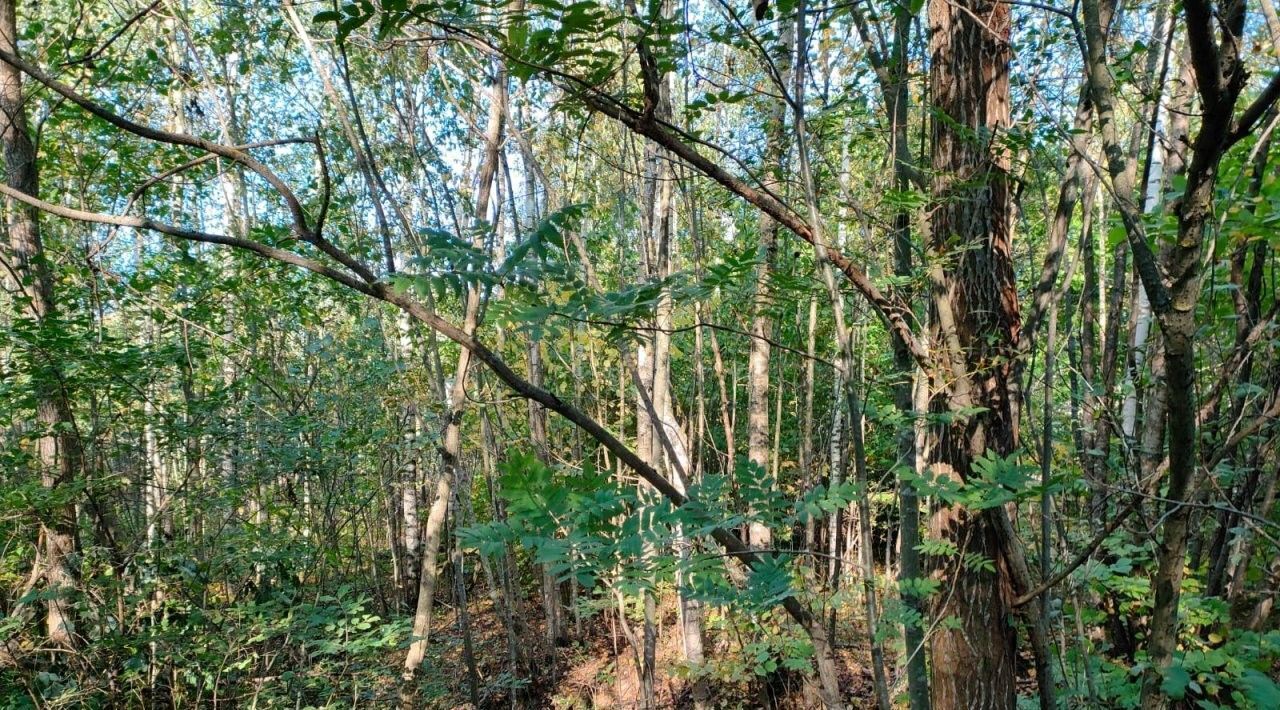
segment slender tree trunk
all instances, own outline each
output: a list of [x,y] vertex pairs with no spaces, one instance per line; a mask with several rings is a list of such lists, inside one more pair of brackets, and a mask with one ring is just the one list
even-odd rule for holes
[[[922,568],[919,550],[920,528],[919,496],[912,476],[898,476],[899,526],[899,586],[902,591],[902,601],[908,612],[903,623],[908,700],[911,710],[926,710],[930,707],[928,674],[924,646],[924,603],[919,595],[902,583],[922,579]],[[908,140],[910,97],[909,90],[909,45],[913,17],[906,13],[896,13],[886,95],[890,124],[891,145],[889,152],[893,159],[893,185],[896,190],[906,191],[911,189],[910,169],[911,157]],[[894,363],[898,380],[893,388],[896,408],[916,422],[923,407],[917,407],[914,389],[920,378],[915,376],[916,366],[907,343],[896,330],[892,336]],[[908,280],[914,274],[910,211],[905,207],[894,213],[893,231],[894,275]],[[919,474],[921,453],[918,449],[915,428],[903,426],[897,437],[897,450],[904,470]]]
[[[552,573],[549,565],[543,564],[540,568],[540,586],[543,608],[546,620],[546,641],[552,652],[552,675],[557,674],[555,649],[568,641],[559,584]],[[551,465],[547,426],[546,409],[532,400],[528,405],[528,417],[530,433],[530,441],[537,456],[544,464]],[[528,365],[530,382],[537,386],[542,386],[543,378],[541,343],[531,339],[528,345]]]
[[[446,516],[461,464],[461,423],[468,402],[466,389],[472,353],[468,348],[461,347],[448,403],[448,410],[440,453],[443,465],[425,527],[418,596],[413,628],[413,637],[406,655],[404,677],[406,682],[411,681],[424,659],[429,635],[437,572],[437,561]],[[480,170],[475,208],[476,222],[482,224],[488,221],[490,204],[499,162],[507,97],[507,75],[504,67],[499,64],[490,91],[489,117],[485,135],[484,156]],[[478,325],[482,293],[479,285],[471,285],[467,290],[462,333],[471,338]],[[483,239],[484,230],[477,230],[477,240]],[[483,248],[483,243],[476,243],[477,248]]]
[[[1256,533],[1241,534],[1235,565],[1227,591],[1227,599],[1232,605],[1241,598],[1246,588],[1247,576],[1254,549]],[[1271,458],[1272,470],[1267,487],[1263,495],[1261,504],[1257,511],[1264,517],[1270,516],[1275,505],[1278,479],[1280,479],[1280,465],[1274,464],[1274,453]]]
[[[503,544],[503,555],[497,558],[498,565],[496,572],[488,557],[480,554],[479,559],[489,590],[489,595],[494,607],[503,618],[507,639],[510,673],[518,678],[523,676],[527,658],[520,640],[527,631],[523,618],[516,606],[517,597],[511,585],[511,574],[514,564],[509,546]],[[482,467],[490,499],[492,519],[501,522],[506,520],[505,512],[497,495],[497,485],[494,474],[494,453],[497,449],[488,413],[481,413],[481,425]],[[474,521],[470,496],[460,496],[462,511],[468,522]],[[519,690],[512,693],[513,704],[520,696]]]
[[1093,198],[1096,182],[1087,187],[1083,211],[1084,222],[1081,233],[1083,282],[1079,296],[1080,323],[1078,336],[1072,333],[1068,348],[1071,358],[1073,382],[1081,383],[1073,394],[1073,402],[1079,409],[1077,429],[1077,452],[1085,480],[1091,486],[1086,494],[1086,515],[1091,524],[1102,524],[1102,516],[1098,503],[1103,499],[1097,485],[1103,483],[1106,471],[1106,460],[1103,453],[1104,439],[1109,439],[1105,408],[1109,398],[1100,380],[1099,334],[1105,334],[1105,327],[1100,327],[1098,319],[1106,316],[1101,292],[1104,287],[1102,262],[1105,253],[1100,249],[1096,235],[1098,225],[1093,219]]
[[[802,428],[799,455],[802,480],[805,490],[813,489],[817,479],[815,470],[816,466],[813,453],[814,397],[814,384],[818,304],[816,297],[811,296],[807,308],[808,313],[806,331],[806,352]],[[815,520],[813,516],[805,516],[805,530],[804,549],[813,551],[815,527]]]
[[[476,661],[467,592],[463,550],[460,538],[455,534],[451,554],[451,561],[453,569],[455,598],[459,620],[463,636],[463,657],[467,670],[467,684],[468,696],[473,707],[477,708],[481,707],[479,691],[479,677]],[[460,481],[460,488],[465,495],[470,493],[470,480]],[[453,503],[456,512],[461,509],[456,499]],[[460,517],[455,511],[455,524]]]
[[[771,309],[770,280],[776,257],[779,225],[771,216],[761,213],[757,229],[758,240],[752,305],[751,338],[749,342],[747,388],[747,428],[748,462],[759,468],[758,475],[767,477],[769,473],[769,426],[770,358],[773,323]],[[765,176],[762,187],[774,192],[781,185],[777,179],[784,150],[783,138],[785,107],[779,103],[769,116],[766,128],[767,142],[763,161]],[[758,549],[772,548],[772,532],[766,525],[754,520],[749,525],[748,542]],[[790,59],[780,59],[780,70],[784,83],[788,75]],[[788,48],[788,58],[791,51],[788,39],[781,41]]]
[[[663,439],[671,443],[672,450],[666,460],[666,466],[677,489],[683,494],[687,491],[692,469],[690,446],[676,418],[671,380],[671,330],[673,326],[673,304],[670,290],[666,288],[660,296],[655,315],[653,399],[654,408],[660,418],[655,426],[661,427]],[[678,615],[681,627],[682,650],[686,661],[696,667],[705,662],[702,635],[702,611],[700,603],[690,596],[686,572],[682,568],[677,574]],[[674,234],[674,203],[671,198],[673,174],[664,180],[659,205],[665,206],[662,223],[658,228],[656,258],[659,278],[666,278],[672,271],[671,239]],[[676,528],[674,544],[682,567],[688,564],[691,555],[690,542],[681,525]],[[700,676],[692,683],[692,693],[695,706],[703,708],[709,696],[706,679]]]
[[883,646],[879,631],[879,614],[872,542],[872,528],[869,484],[863,431],[864,423],[863,407],[859,390],[862,384],[850,382],[845,393],[851,415],[850,432],[853,445],[854,467],[860,492],[857,499],[860,565],[863,586],[867,633],[870,638],[874,688],[877,706],[881,710],[889,710],[892,706],[890,702]]
[[[411,404],[405,408],[402,430],[402,474],[398,482],[400,490],[400,546],[402,551],[404,588],[402,592],[406,605],[416,608],[416,595],[420,573],[422,527],[420,517],[421,494],[425,485],[421,475],[419,446],[418,439],[421,433],[421,420],[415,405]],[[400,322],[402,337],[402,356],[407,364],[413,360],[407,337],[409,322]]]
[[[846,410],[846,383],[848,359],[843,353],[846,343],[837,341],[837,346],[842,352],[840,365],[833,373],[831,426],[830,430],[828,490],[834,490],[843,484],[847,461],[844,429],[847,423]],[[842,532],[843,509],[837,509],[831,512],[827,520],[826,540],[827,544],[826,579],[829,593],[834,594],[839,591],[842,554]],[[827,619],[828,635],[835,640],[837,610],[833,604]],[[837,302],[837,307],[843,305]]]
[[733,400],[732,393],[726,381],[726,371],[721,350],[715,330],[709,330],[709,342],[713,357],[712,363],[718,389],[719,410],[722,428],[725,438],[725,457],[723,474],[732,479],[735,469],[736,447],[735,433],[735,419],[733,415]]
[[[1232,296],[1236,311],[1236,349],[1243,352],[1236,380],[1240,385],[1252,384],[1255,359],[1249,343],[1249,334],[1260,322],[1264,273],[1269,248],[1265,241],[1260,240],[1253,244],[1241,243],[1234,251],[1231,258],[1230,277],[1233,287]],[[1210,573],[1206,589],[1208,595],[1222,596],[1227,590],[1230,575],[1229,564],[1233,557],[1229,552],[1241,553],[1246,538],[1252,539],[1252,534],[1243,530],[1238,533],[1231,532],[1240,524],[1240,516],[1233,511],[1219,510],[1218,524],[1210,557]],[[1249,473],[1244,484],[1235,496],[1235,508],[1248,511],[1257,492],[1263,464],[1261,451],[1256,450],[1247,456]],[[1257,146],[1253,164],[1248,196],[1252,203],[1251,212],[1256,212],[1257,200],[1267,168],[1273,135],[1268,134]],[[1247,396],[1238,396],[1233,399],[1229,421],[1238,421],[1249,405]],[[1246,277],[1244,267],[1251,251],[1252,264]],[[1235,457],[1239,453],[1234,449],[1224,451],[1224,457]],[[1262,510],[1264,516],[1270,512],[1265,506]]]
[[[1166,668],[1171,664],[1178,637],[1178,609],[1192,507],[1185,504],[1196,483],[1197,415],[1195,385],[1195,355],[1196,307],[1199,300],[1205,227],[1212,215],[1218,165],[1224,152],[1255,125],[1237,123],[1234,108],[1247,79],[1241,55],[1245,16],[1243,9],[1228,11],[1220,22],[1213,22],[1216,6],[1196,0],[1182,6],[1192,75],[1200,98],[1200,126],[1188,142],[1192,156],[1187,166],[1181,198],[1176,205],[1177,238],[1162,246],[1159,262],[1148,244],[1145,226],[1132,199],[1132,179],[1127,160],[1116,136],[1113,79],[1109,69],[1103,18],[1111,4],[1088,0],[1083,3],[1087,58],[1086,63],[1116,199],[1145,294],[1160,325],[1168,422],[1168,468],[1165,512],[1156,551],[1158,569],[1152,580],[1154,600],[1148,637],[1149,666],[1143,678],[1141,704],[1144,709],[1167,708],[1168,699],[1161,690]],[[1276,98],[1273,93],[1251,108],[1254,123]]]
[[[1126,371],[1125,394],[1121,414],[1121,430],[1131,447],[1137,440],[1138,401],[1141,395],[1140,378],[1149,355],[1147,343],[1152,323],[1151,305],[1146,290],[1136,283],[1133,308],[1131,315],[1132,326],[1129,367]],[[1152,104],[1153,120],[1148,139],[1148,154],[1142,200],[1143,211],[1148,214],[1157,210],[1162,202],[1166,157],[1164,143],[1156,137],[1165,127],[1164,113],[1161,101],[1164,93],[1164,83],[1162,75],[1155,83]],[[1168,34],[1168,25],[1172,22],[1167,7],[1162,4],[1156,7],[1155,35],[1162,38]],[[1156,71],[1154,61],[1148,61],[1147,75],[1155,79]],[[1149,58],[1156,58],[1160,53],[1150,52]],[[1167,53],[1173,50],[1166,45],[1161,48]]]
[[[843,299],[836,284],[829,254],[825,245],[814,176],[809,161],[808,131],[804,108],[805,69],[807,54],[799,49],[807,46],[805,35],[807,31],[805,3],[801,1],[796,8],[794,42],[797,49],[795,56],[795,71],[790,73],[794,83],[792,88],[795,101],[795,129],[801,177],[815,243],[824,282],[832,305],[836,338],[839,349],[839,364],[835,374],[837,382],[848,374],[848,364],[852,361],[849,334],[844,318]],[[834,615],[827,620],[815,615],[809,615],[808,632],[813,645],[818,674],[818,692],[822,702],[828,708],[843,707],[835,656]],[[838,568],[838,556],[833,554],[829,563],[835,566],[827,571],[833,580]],[[838,410],[843,399],[838,383],[832,406]],[[834,473],[838,456],[832,455]],[[833,440],[839,437],[833,432]]]
[[[634,383],[636,390],[637,453],[658,471],[667,470],[663,447],[666,432],[662,430],[661,413],[656,407],[654,398],[659,388],[664,389],[669,367],[669,336],[656,329],[644,338],[636,353],[638,380]],[[646,143],[644,156],[642,194],[643,211],[641,247],[646,278],[662,279],[662,252],[669,225],[672,191],[670,183],[671,173],[665,152],[652,143]],[[657,638],[655,590],[646,589],[641,591],[643,613],[641,675],[642,702],[645,708],[656,708],[656,670]],[[657,114],[665,119],[670,117],[669,88],[666,74],[659,77]],[[660,329],[664,314],[669,320],[670,310],[669,295],[660,296],[660,304],[655,314],[654,327]],[[648,557],[658,552],[647,542],[644,554]]]
[[[1041,463],[1040,550],[1040,579],[1049,579],[1052,572],[1052,501],[1050,486],[1053,468],[1053,445],[1054,379],[1055,375],[1058,320],[1058,307],[1056,303],[1050,305],[1046,335],[1042,419]],[[1045,593],[1042,603],[1047,605],[1049,600],[1049,592]]]
[[1264,16],[1270,40],[1273,48],[1280,54],[1280,14],[1277,13],[1273,0],[1261,0],[1260,7]]
[[[1245,624],[1245,628],[1251,631],[1262,631],[1274,608],[1276,595],[1272,592],[1261,596]],[[1261,588],[1272,590],[1280,589],[1280,553],[1274,555],[1265,568],[1266,581]]]

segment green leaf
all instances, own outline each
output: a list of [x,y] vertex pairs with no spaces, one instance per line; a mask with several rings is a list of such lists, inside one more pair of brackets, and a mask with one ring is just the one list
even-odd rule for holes
[[1173,699],[1178,700],[1184,699],[1191,678],[1187,671],[1179,664],[1175,662],[1163,671],[1163,680],[1160,687],[1162,693]]
[[1241,679],[1241,684],[1244,688],[1246,697],[1258,708],[1275,708],[1280,707],[1280,687],[1271,678],[1256,670],[1251,669],[1246,671]]

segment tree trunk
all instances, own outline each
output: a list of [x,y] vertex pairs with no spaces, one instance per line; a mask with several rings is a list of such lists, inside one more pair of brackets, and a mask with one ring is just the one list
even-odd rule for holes
[[[443,467],[425,525],[417,606],[414,617],[413,636],[404,664],[404,681],[411,681],[425,656],[429,635],[437,572],[437,560],[446,516],[461,463],[461,422],[468,401],[466,389],[472,353],[470,349],[461,347],[451,389],[441,451]],[[491,89],[489,116],[485,136],[484,157],[480,170],[475,208],[475,220],[482,224],[489,220],[489,208],[499,161],[507,97],[507,75],[504,67],[499,63]],[[473,335],[478,325],[482,292],[479,286],[472,284],[467,290],[462,331],[468,338]],[[477,240],[481,240],[486,230],[476,230]],[[483,243],[478,243],[476,248],[483,248]]]
[[[686,493],[692,475],[691,448],[676,418],[671,382],[671,330],[673,326],[673,304],[671,294],[668,288],[661,293],[655,315],[653,403],[659,418],[655,425],[660,428],[663,439],[671,443],[672,450],[667,457],[666,468],[678,491]],[[678,615],[681,628],[682,649],[685,661],[699,667],[704,661],[701,602],[691,597],[685,568],[691,556],[691,544],[682,525],[676,528],[674,541],[681,566],[677,576]],[[657,255],[658,278],[665,278],[672,273],[671,238],[675,231],[673,227],[674,204],[671,198],[671,179],[663,181],[663,195],[658,203],[665,206],[663,220],[658,233]],[[704,706],[709,696],[705,678],[698,676],[693,682],[691,690],[695,706],[700,708]]]
[[[843,399],[839,383],[842,376],[846,376],[851,358],[849,333],[844,320],[843,298],[836,284],[829,251],[825,245],[815,182],[808,155],[808,130],[804,108],[805,71],[807,55],[804,51],[796,51],[793,89],[796,100],[795,125],[800,171],[817,254],[821,265],[820,269],[832,306],[840,362],[835,371],[836,389],[833,399],[833,408],[838,412],[832,426],[838,425],[840,403]],[[808,623],[803,623],[814,646],[814,654],[818,672],[818,693],[823,704],[829,708],[843,706],[835,657],[834,612],[827,620],[805,612],[804,616],[812,616]],[[800,2],[796,12],[794,44],[798,48],[806,46],[805,2]],[[832,472],[834,476],[840,457],[833,452],[840,434],[833,430]],[[833,581],[839,568],[837,555],[831,554],[828,573]],[[793,616],[800,620],[801,615],[789,608]],[[833,521],[833,529],[838,532],[838,523]],[[832,517],[838,519],[838,510]],[[837,540],[833,532],[831,540]]]
[[[758,220],[755,281],[752,304],[751,337],[749,343],[747,387],[748,400],[747,417],[748,461],[759,468],[755,475],[769,477],[769,401],[770,379],[769,373],[772,329],[770,282],[777,251],[778,222],[770,216],[762,213]],[[762,188],[772,192],[779,187],[778,177],[784,152],[785,105],[778,103],[769,113],[765,127],[766,146],[762,162]],[[792,51],[790,25],[784,24],[780,44],[787,49],[775,62],[784,87],[790,74]],[[759,549],[772,548],[772,531],[765,525],[753,520],[749,525],[747,543]]]
[[[1256,533],[1249,532],[1242,533],[1239,539],[1239,551],[1237,555],[1235,565],[1227,591],[1228,602],[1233,605],[1241,597],[1245,590],[1247,582],[1247,576],[1254,549]],[[1278,479],[1280,479],[1280,466],[1274,463],[1274,454],[1269,462],[1272,466],[1272,470],[1266,490],[1262,497],[1261,505],[1255,510],[1264,517],[1270,516],[1275,504]]]
[[[540,587],[544,612],[546,619],[546,637],[548,648],[552,650],[552,676],[556,673],[555,648],[568,642],[559,584],[552,573],[549,565],[540,565]],[[544,464],[550,465],[546,409],[532,400],[528,405],[528,415],[530,434],[530,441],[537,456]],[[528,365],[530,382],[537,386],[542,386],[543,376],[541,345],[537,340],[531,340],[528,345]]]
[[[1132,325],[1129,366],[1126,371],[1125,394],[1121,412],[1121,430],[1130,446],[1136,444],[1138,404],[1141,394],[1140,377],[1149,355],[1147,343],[1152,323],[1152,311],[1148,295],[1140,284],[1135,284],[1134,304],[1130,318]],[[1145,72],[1155,83],[1152,102],[1152,125],[1148,134],[1147,160],[1144,172],[1142,207],[1144,213],[1151,213],[1161,207],[1166,163],[1166,151],[1163,142],[1156,137],[1164,126],[1164,112],[1161,100],[1164,93],[1163,75],[1158,77],[1153,58],[1159,55],[1152,51]],[[1168,24],[1172,22],[1165,5],[1158,5],[1156,9],[1155,26],[1156,36],[1163,37],[1168,34]],[[1162,45],[1163,53],[1172,52],[1168,45]]]
[[[37,357],[32,360],[45,363],[41,372],[31,373],[36,388],[36,418],[41,434],[37,441],[37,463],[42,484],[47,490],[70,484],[82,467],[82,452],[57,359]],[[41,522],[39,561],[46,594],[45,634],[54,647],[73,648],[76,639],[70,597],[77,588],[77,576],[73,561],[78,549],[76,504],[66,503]],[[58,319],[53,275],[43,246],[36,208],[9,198],[6,219],[15,285],[26,299],[30,315],[41,328],[56,328]],[[3,148],[6,186],[38,198],[39,184],[35,147],[29,137],[20,70],[0,61],[0,111],[3,115],[0,138]],[[17,41],[16,0],[0,0],[0,49],[17,55]]]
[[867,633],[870,639],[874,688],[877,707],[881,710],[891,710],[884,659],[883,643],[879,632],[879,614],[872,542],[872,527],[869,484],[864,439],[864,414],[859,390],[863,383],[850,381],[845,393],[851,418],[849,427],[853,446],[854,466],[860,493],[857,499],[859,547],[859,558],[863,586]]
[[[932,166],[936,173],[932,190],[933,322],[938,338],[938,362],[951,383],[949,391],[936,393],[934,408],[955,413],[954,423],[940,427],[933,457],[934,476],[963,481],[977,457],[989,454],[1002,457],[1013,454],[1018,436],[1009,378],[1020,327],[1018,299],[1013,272],[1011,234],[1012,203],[1008,186],[1009,155],[998,147],[1001,131],[1009,126],[1010,6],[967,1],[930,3],[930,87],[935,110],[942,116],[932,122]],[[940,624],[930,639],[933,662],[932,703],[934,708],[1012,708],[1015,704],[1016,633],[1011,621],[1011,566],[993,516],[940,503],[929,517],[930,538],[952,542],[960,554],[933,560],[934,575],[943,583],[933,609],[935,619],[954,617],[954,624]]]
[[1174,145],[1189,145],[1192,156],[1187,166],[1185,184],[1176,207],[1177,238],[1163,246],[1159,263],[1152,252],[1138,208],[1132,202],[1132,177],[1115,129],[1114,82],[1108,63],[1103,17],[1108,14],[1112,3],[1088,0],[1083,4],[1088,73],[1116,198],[1142,285],[1162,334],[1168,450],[1167,502],[1156,553],[1158,568],[1152,580],[1154,600],[1148,637],[1149,666],[1143,678],[1141,706],[1150,709],[1166,707],[1169,699],[1160,691],[1166,668],[1171,664],[1178,637],[1178,610],[1192,506],[1184,504],[1195,487],[1197,422],[1194,342],[1206,224],[1213,215],[1213,202],[1219,161],[1228,148],[1255,128],[1257,122],[1276,99],[1275,91],[1265,94],[1237,119],[1234,108],[1247,79],[1241,54],[1245,12],[1232,10],[1215,24],[1216,5],[1199,0],[1183,4],[1189,64],[1200,101],[1200,125],[1193,139],[1184,142],[1175,138]]
[[[803,490],[811,490],[817,482],[816,463],[813,453],[814,387],[816,340],[816,331],[818,308],[817,299],[811,296],[808,302],[806,328],[806,350],[802,423],[799,457]],[[815,520],[813,515],[805,515],[805,526],[804,549],[812,551],[814,546]]]
[[400,508],[400,544],[403,555],[403,576],[404,584],[403,597],[407,605],[416,607],[416,593],[420,574],[422,525],[420,519],[420,507],[421,493],[425,485],[420,472],[419,462],[418,437],[420,433],[420,420],[415,406],[409,405],[406,409],[403,427],[403,470],[399,485],[401,495]]
[[[912,16],[897,12],[889,68],[890,81],[887,87],[892,146],[889,152],[894,158],[894,189],[904,191],[911,189],[908,137],[910,100],[909,87],[909,47]],[[911,710],[929,710],[929,684],[924,647],[924,604],[919,594],[903,591],[902,601],[908,612],[903,623],[908,702]],[[918,548],[920,537],[920,503],[915,481],[909,476],[898,476],[899,526],[899,583],[922,578],[922,567]],[[917,421],[923,407],[916,407],[916,367],[907,342],[895,331],[892,336],[897,382],[893,388],[896,409]],[[904,207],[894,214],[893,231],[894,275],[904,279],[913,277],[913,264],[910,211]],[[919,476],[921,452],[918,448],[915,427],[904,426],[897,437],[897,451],[906,470]]]
[[[451,560],[454,583],[455,600],[457,607],[458,620],[463,633],[463,657],[467,672],[467,684],[468,696],[473,707],[477,708],[481,707],[479,691],[479,677],[476,661],[467,592],[463,550],[460,537],[455,536],[451,552]],[[465,492],[470,493],[469,480],[459,482],[469,485],[459,487]],[[455,492],[455,499],[452,503],[456,511],[461,509]],[[455,525],[461,516],[455,513]]]

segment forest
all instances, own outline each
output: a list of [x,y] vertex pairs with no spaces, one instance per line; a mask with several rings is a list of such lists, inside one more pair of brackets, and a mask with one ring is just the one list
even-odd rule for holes
[[1280,709],[1280,146],[1280,15],[1269,0],[0,0],[0,202],[0,708],[591,708]]

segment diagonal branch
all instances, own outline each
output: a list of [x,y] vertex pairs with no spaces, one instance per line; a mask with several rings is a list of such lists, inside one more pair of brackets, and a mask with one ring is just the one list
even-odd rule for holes
[[272,259],[308,270],[368,295],[374,295],[370,284],[349,273],[287,250],[281,249],[250,240],[180,227],[148,218],[128,215],[110,215],[80,210],[47,202],[0,183],[0,193],[50,214],[75,221],[147,230],[191,241],[223,245],[247,250]]
[[636,133],[652,140],[704,174],[772,217],[814,247],[826,250],[827,257],[846,277],[871,305],[884,322],[906,342],[914,358],[927,370],[931,370],[930,359],[922,344],[917,340],[908,320],[910,311],[895,294],[883,292],[870,279],[864,270],[849,257],[817,239],[811,225],[770,195],[748,184],[673,135],[662,126],[627,107],[614,102],[603,101],[594,96],[587,95],[582,98],[590,107],[622,123]]
[[915,335],[910,322],[912,315],[909,305],[891,291],[883,291],[873,283],[863,268],[851,258],[819,240],[808,222],[766,189],[752,185],[705,156],[686,140],[697,140],[685,134],[678,128],[637,110],[578,78],[551,68],[532,63],[491,44],[461,28],[433,20],[432,23],[449,33],[460,35],[460,40],[500,54],[509,62],[529,68],[549,77],[555,83],[563,82],[573,85],[574,89],[565,88],[594,110],[618,121],[638,135],[646,137],[675,155],[695,169],[770,216],[820,251],[825,250],[830,261],[868,302],[887,326],[903,339],[915,361],[931,373],[933,367],[926,348]]
[[308,220],[300,202],[284,181],[265,165],[244,151],[195,136],[154,128],[135,122],[107,109],[58,80],[38,67],[5,50],[0,50],[0,59],[17,68],[48,88],[93,115],[122,130],[156,142],[197,148],[241,164],[258,174],[272,186],[284,199],[294,221],[300,228],[307,231]]
[[[255,241],[183,228],[143,217],[110,215],[80,210],[53,204],[0,184],[0,193],[53,215],[78,221],[148,230],[183,239],[238,248],[318,274],[372,298],[392,304],[469,351],[515,393],[555,412],[578,427],[626,465],[678,508],[689,502],[689,498],[602,425],[583,411],[549,391],[532,383],[517,373],[499,356],[472,335],[441,317],[405,292],[393,289],[384,281],[366,282],[351,274],[290,251],[269,246]],[[742,560],[748,567],[756,568],[763,560],[732,531],[717,526],[710,531],[711,537],[723,547],[728,554]],[[787,613],[805,629],[821,631],[812,614],[792,595],[780,602]]]
[[266,165],[242,150],[192,135],[153,128],[128,119],[110,110],[59,81],[38,67],[5,50],[0,50],[0,60],[14,66],[48,88],[91,114],[124,131],[155,142],[196,148],[239,163],[263,178],[283,199],[291,218],[294,231],[300,239],[310,243],[369,283],[376,281],[376,276],[358,260],[339,249],[323,237],[318,228],[312,226],[300,200],[288,185]]
[[1244,110],[1235,122],[1227,138],[1226,144],[1228,148],[1247,136],[1251,134],[1258,121],[1280,100],[1280,70],[1278,70],[1255,100],[1248,106]]
[[1013,602],[1013,607],[1020,607],[1034,600],[1044,592],[1059,584],[1094,555],[1098,547],[1137,509],[1140,498],[1136,496],[1112,517],[1111,521],[1094,537],[1074,559],[1057,573],[1045,580],[1041,584],[1017,597]]

